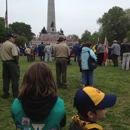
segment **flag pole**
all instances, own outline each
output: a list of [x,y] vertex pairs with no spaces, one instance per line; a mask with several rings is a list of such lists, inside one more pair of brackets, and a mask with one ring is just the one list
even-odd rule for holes
[[107,37],[105,35],[104,46],[104,65],[107,66],[107,60],[108,48],[108,44]]
[[6,14],[5,19],[5,23],[7,32],[8,34],[8,1],[6,0],[6,12],[5,16]]
[[6,0],[6,4],[7,16],[7,28],[8,26],[8,5],[7,0]]

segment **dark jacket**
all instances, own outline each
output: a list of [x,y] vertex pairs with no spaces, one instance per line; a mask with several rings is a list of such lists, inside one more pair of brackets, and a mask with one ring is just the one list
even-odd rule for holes
[[79,52],[80,51],[80,47],[79,44],[75,44],[73,47],[73,51],[75,52]]
[[44,56],[44,50],[45,46],[42,44],[40,44],[38,48],[39,56]]
[[123,43],[121,46],[121,52],[124,53],[130,52],[130,43],[128,41],[127,43]]

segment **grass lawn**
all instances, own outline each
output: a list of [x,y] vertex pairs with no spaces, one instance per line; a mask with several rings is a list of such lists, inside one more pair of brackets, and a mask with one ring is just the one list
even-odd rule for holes
[[[118,67],[112,67],[113,63],[108,63],[108,66],[99,66],[96,70],[95,68],[94,77],[94,86],[102,91],[106,93],[113,93],[117,95],[117,101],[115,106],[111,108],[107,109],[107,110],[106,118],[96,121],[104,127],[104,130],[130,130],[130,79],[130,71],[125,71],[127,70],[121,71],[120,66]],[[58,95],[63,99],[64,99],[67,117],[67,124],[65,128],[62,129],[64,130],[68,130],[68,127],[71,121],[71,117],[77,113],[76,109],[74,108],[73,107],[73,101],[74,95],[77,90],[81,88],[80,83],[81,73],[79,72],[79,68],[77,64],[73,63],[73,59],[71,59],[71,63],[73,64],[68,66],[67,76],[67,80],[69,88],[67,89],[59,89],[58,87]],[[10,88],[10,98],[5,100],[1,98],[3,94],[2,89],[2,64],[0,60],[0,63],[0,130],[15,130],[14,122],[13,121],[11,117],[10,110],[11,105],[13,101],[12,94],[11,85]],[[20,76],[20,85],[24,74],[26,70],[32,63],[33,62],[27,62],[26,57],[22,56],[20,58],[20,71],[21,69]],[[56,76],[55,71],[55,67],[54,60],[52,63],[48,63],[53,73],[54,77]],[[38,57],[37,56],[35,62],[36,62],[40,61]]]

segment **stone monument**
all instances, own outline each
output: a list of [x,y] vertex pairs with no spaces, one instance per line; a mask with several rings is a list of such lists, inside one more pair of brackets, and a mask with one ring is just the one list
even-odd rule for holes
[[[39,43],[43,42],[45,43],[49,41],[50,42],[52,46],[56,44],[57,44],[57,39],[58,41],[59,37],[64,37],[64,32],[61,27],[59,31],[56,30],[56,26],[55,13],[55,0],[48,0],[48,6],[47,15],[48,13],[47,18],[47,30],[44,26],[40,33],[40,35],[36,38],[34,38],[31,42],[32,44],[36,43],[34,44],[41,44]],[[68,41],[66,42],[75,42],[75,39],[69,37],[65,39]]]
[[55,15],[55,0],[48,0],[48,9],[47,22],[47,32],[56,32],[56,28]]
[[63,31],[62,29],[58,31],[57,32],[56,27],[55,12],[55,0],[48,0],[48,6],[47,15],[48,13],[47,18],[47,31],[44,26],[40,33],[40,38],[39,36],[40,40],[47,42],[45,41],[49,41],[53,44],[57,43],[57,39],[59,39],[59,37],[64,36]]

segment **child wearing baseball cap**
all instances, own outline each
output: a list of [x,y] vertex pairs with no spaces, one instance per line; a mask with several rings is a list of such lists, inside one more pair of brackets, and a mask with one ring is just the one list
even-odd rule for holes
[[70,125],[69,130],[103,130],[103,129],[100,125],[96,123],[96,120],[100,119],[105,117],[106,112],[106,108],[113,107],[116,102],[116,95],[112,94],[105,94],[96,88],[92,87],[85,87],[85,88],[78,90],[75,95],[74,100],[74,106],[78,111],[78,115],[72,117],[72,121]]

